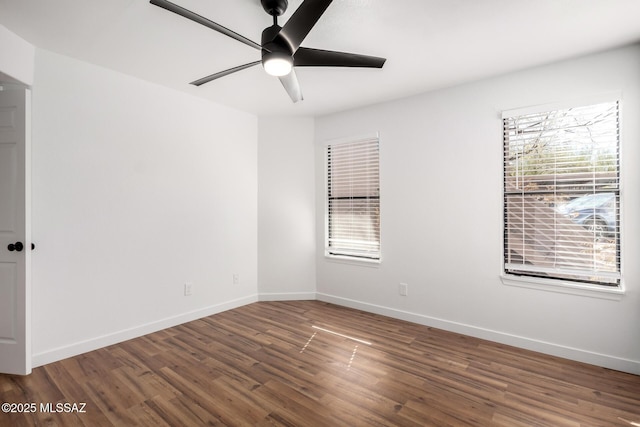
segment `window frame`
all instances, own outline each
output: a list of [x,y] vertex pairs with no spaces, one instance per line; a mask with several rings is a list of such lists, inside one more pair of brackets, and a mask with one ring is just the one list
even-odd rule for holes
[[380,219],[382,215],[381,200],[380,190],[378,190],[379,211],[378,232],[378,257],[365,257],[348,254],[332,253],[329,249],[329,225],[330,221],[329,214],[329,185],[328,148],[331,146],[370,141],[376,140],[378,144],[378,180],[380,186],[380,139],[379,132],[374,132],[351,137],[340,138],[324,141],[323,146],[323,161],[324,179],[323,183],[324,191],[324,209],[325,213],[324,228],[324,253],[325,259],[335,262],[359,265],[373,267],[377,267],[382,261],[382,229]]
[[506,244],[505,238],[507,222],[506,218],[505,151],[504,120],[519,116],[594,105],[602,103],[617,102],[618,106],[618,206],[618,227],[622,230],[624,221],[623,150],[623,98],[620,92],[609,93],[576,99],[565,102],[559,102],[507,110],[503,110],[500,121],[502,134],[501,143],[502,173],[501,177],[502,185],[501,211],[502,215],[501,252],[501,269],[500,278],[504,285],[599,298],[615,300],[621,299],[625,295],[624,274],[624,249],[622,232],[618,234],[619,265],[620,278],[617,285],[608,285],[582,282],[560,278],[549,278],[515,274],[507,271],[505,254]]

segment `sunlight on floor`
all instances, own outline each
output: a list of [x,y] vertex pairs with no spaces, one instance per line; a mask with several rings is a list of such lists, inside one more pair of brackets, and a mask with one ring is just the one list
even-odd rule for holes
[[618,417],[618,419],[624,422],[628,423],[632,426],[636,427],[640,427],[640,422],[635,422],[625,419],[621,417]]
[[[312,334],[309,339],[305,344],[300,351],[301,354],[308,348],[312,341],[317,335],[319,331],[344,338],[353,341],[370,346],[373,344],[370,342],[343,334],[327,329],[323,328],[313,325],[312,328],[318,330]],[[351,356],[347,365],[345,369],[350,370],[356,355],[358,348],[358,344],[354,344],[354,347]]]
[[318,327],[314,325],[312,328],[325,332],[345,338],[367,345],[371,346],[372,345],[370,342],[356,338],[349,336],[333,331],[319,327]]

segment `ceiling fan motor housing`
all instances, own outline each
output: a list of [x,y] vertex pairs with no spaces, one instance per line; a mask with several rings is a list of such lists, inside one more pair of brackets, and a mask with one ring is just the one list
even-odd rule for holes
[[281,29],[279,25],[275,24],[271,26],[264,29],[262,33],[261,42],[263,56],[266,50],[268,52],[273,52],[277,51],[286,53],[290,56],[292,56],[294,52],[293,47],[289,44],[287,40],[279,34]]
[[293,49],[285,39],[277,36],[282,28],[279,25],[275,24],[264,29],[262,35],[261,44],[262,48],[261,52],[262,56],[263,67],[267,61],[275,59],[283,60],[293,65]]
[[261,0],[261,3],[264,9],[269,15],[274,16],[280,16],[286,11],[288,4],[288,0]]

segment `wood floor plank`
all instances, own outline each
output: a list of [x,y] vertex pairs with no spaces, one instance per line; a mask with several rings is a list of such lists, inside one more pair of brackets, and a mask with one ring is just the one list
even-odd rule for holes
[[276,379],[272,379],[267,381],[264,385],[256,389],[256,393],[270,403],[272,407],[271,416],[288,424],[298,426],[327,426],[332,425],[331,420],[330,411],[319,404],[317,400],[283,383]]
[[137,426],[146,427],[173,427],[164,420],[164,419],[147,404],[147,402],[142,402],[130,408],[127,411]]
[[128,367],[124,367],[113,371],[115,377],[121,381],[125,386],[139,395],[145,400],[152,399],[157,397],[164,398],[168,400],[179,395],[181,393],[153,372],[147,371],[140,373]]
[[0,375],[0,401],[14,403],[86,403],[86,413],[45,412],[25,413],[0,413],[0,426],[103,427],[140,426],[277,426],[281,427],[350,426],[450,426],[631,427],[640,421],[640,376],[619,372],[317,301],[282,301],[251,304],[34,369],[30,376]]

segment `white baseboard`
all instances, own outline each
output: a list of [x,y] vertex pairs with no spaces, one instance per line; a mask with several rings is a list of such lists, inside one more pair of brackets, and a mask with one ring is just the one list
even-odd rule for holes
[[471,325],[445,320],[424,315],[391,308],[327,294],[317,293],[317,300],[386,316],[415,323],[479,338],[529,350],[612,369],[630,373],[640,375],[640,361],[635,361],[564,346],[478,327]]
[[250,296],[241,298],[225,302],[189,312],[134,327],[98,337],[57,348],[33,355],[32,358],[32,366],[36,367],[71,357],[151,333],[225,311],[259,301],[257,295]]
[[258,297],[259,301],[282,301],[305,300],[316,300],[316,292],[293,292],[289,293],[260,293]]
[[451,321],[332,295],[313,292],[302,292],[298,293],[263,293],[229,301],[146,324],[32,355],[32,364],[34,368],[131,339],[201,318],[259,301],[317,300],[357,309],[394,318],[513,346],[565,358],[634,374],[640,375],[640,361],[629,360],[545,342]]

